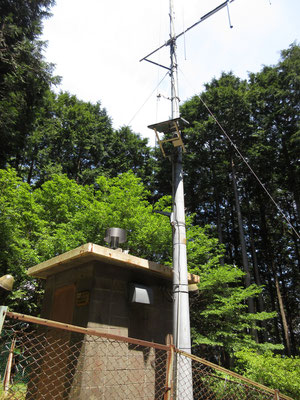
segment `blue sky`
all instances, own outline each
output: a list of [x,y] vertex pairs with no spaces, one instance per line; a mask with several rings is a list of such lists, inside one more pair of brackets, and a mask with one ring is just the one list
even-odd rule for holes
[[[92,102],[101,101],[102,106],[106,108],[115,128],[129,123],[134,131],[149,139],[150,144],[154,144],[153,131],[148,129],[147,125],[168,119],[170,115],[170,102],[164,98],[169,96],[169,81],[166,77],[157,90],[156,88],[166,71],[146,62],[138,62],[144,56],[168,40],[169,30],[169,0],[127,0],[56,0],[56,5],[52,10],[53,16],[45,21],[43,40],[49,41],[45,56],[47,60],[56,64],[55,74],[63,76],[62,84],[57,90],[68,91],[83,100]],[[179,95],[182,102],[203,90],[203,84],[220,75],[222,71],[232,71],[241,78],[247,78],[249,72],[257,72],[265,65],[277,64],[281,51],[300,38],[300,0],[235,0],[230,5],[230,15],[233,28],[230,30],[226,8],[197,26],[178,41],[179,87]],[[222,0],[174,0],[176,34],[193,24],[203,15],[224,1]],[[168,47],[156,54],[153,60],[169,65]],[[157,94],[163,95],[158,101]]]

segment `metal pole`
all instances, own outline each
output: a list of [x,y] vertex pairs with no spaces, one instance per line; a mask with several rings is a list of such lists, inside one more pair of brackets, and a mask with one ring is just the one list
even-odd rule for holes
[[174,13],[173,8],[173,0],[170,0],[169,5],[170,30],[170,59],[171,63],[170,67],[171,89],[171,119],[179,117],[179,107],[178,86],[178,73],[177,68],[176,45],[176,38],[174,25],[173,14]]
[[[186,238],[184,195],[182,161],[182,147],[177,145],[174,150],[172,163],[173,183],[173,211],[171,217],[171,221],[173,228],[173,333],[174,343],[177,348],[191,354],[190,324],[187,269]],[[171,120],[179,117],[178,77],[176,51],[176,40],[188,31],[221,10],[235,0],[226,0],[221,4],[209,12],[204,15],[195,23],[176,36],[174,27],[173,10],[173,0],[169,0],[170,36],[169,40],[140,60],[141,61],[145,60],[163,68],[169,70],[171,81]],[[192,371],[191,360],[185,359],[177,354],[175,366],[176,370],[175,389],[175,399],[193,400]],[[171,63],[170,68],[148,59],[151,56],[165,46],[170,46],[170,57]],[[155,124],[148,127],[154,129],[157,135]],[[165,154],[161,145],[164,141],[159,141],[164,157]]]
[[[189,306],[188,283],[186,240],[185,211],[182,160],[182,150],[181,146],[174,148],[173,163],[172,162],[173,173],[173,213],[171,222],[173,227],[173,330],[173,335],[175,347],[191,354],[190,323]],[[173,0],[170,0],[170,9],[169,13],[170,19],[170,56],[171,64],[170,68],[171,88],[171,119],[179,117],[178,79],[177,74],[176,43],[176,38],[173,17]],[[177,355],[176,364],[176,382],[175,387],[176,399],[184,400],[193,400],[193,393],[191,363],[181,356]]]
[[174,314],[173,329],[174,343],[177,348],[186,352],[191,353],[190,325],[189,308],[188,282],[187,269],[186,237],[184,196],[183,177],[182,164],[182,149],[180,148],[175,151],[173,163],[174,173],[174,181],[173,218],[172,222],[173,230],[173,281],[174,303]]

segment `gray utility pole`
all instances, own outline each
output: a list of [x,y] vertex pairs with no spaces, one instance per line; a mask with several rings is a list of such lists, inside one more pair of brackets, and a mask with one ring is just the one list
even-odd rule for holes
[[[181,131],[188,123],[179,116],[178,77],[178,69],[176,53],[176,40],[186,32],[217,12],[227,6],[228,16],[229,14],[228,4],[235,0],[227,0],[211,11],[200,18],[200,20],[176,36],[174,27],[173,8],[173,0],[169,0],[170,34],[169,40],[163,45],[149,54],[140,61],[144,60],[166,69],[169,70],[171,85],[171,120],[151,125],[148,127],[154,130],[164,157],[163,143],[170,142],[175,146],[172,161],[173,177],[172,181],[173,185],[173,211],[171,215],[171,222],[173,229],[173,338],[175,347],[190,354],[191,352],[190,323],[189,305],[188,282],[185,215],[184,194],[182,160],[182,154],[185,150],[181,135]],[[182,400],[193,400],[193,393],[192,374],[191,361],[179,355],[176,360],[176,367],[175,398]],[[159,50],[165,46],[170,46],[170,68],[153,61],[148,58]],[[163,132],[166,136],[172,134],[172,138],[160,140],[158,132]],[[230,28],[232,26],[229,18]]]
[[[172,166],[173,170],[173,213],[171,221],[173,228],[173,297],[173,338],[175,346],[181,350],[191,353],[190,323],[188,285],[186,238],[185,213],[182,159],[183,146],[178,146],[174,149]],[[169,15],[170,19],[170,60],[171,96],[171,119],[179,118],[178,76],[176,52],[176,39],[173,16],[173,0],[170,0],[170,11]]]
[[[173,201],[173,212],[171,218],[171,222],[173,229],[173,338],[175,347],[191,354],[190,318],[189,305],[188,280],[186,238],[184,192],[182,159],[183,145],[174,148],[172,165],[173,173],[172,181]],[[176,39],[173,16],[173,0],[170,0],[169,12],[170,22],[170,68],[171,90],[171,119],[179,118],[178,76],[176,49]],[[175,373],[176,378],[175,385],[175,398],[180,399],[193,400],[193,394],[192,370],[190,360],[177,356],[176,361]]]

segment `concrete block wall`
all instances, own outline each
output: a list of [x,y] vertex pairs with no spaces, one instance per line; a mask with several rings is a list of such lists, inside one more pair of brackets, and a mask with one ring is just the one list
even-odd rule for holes
[[[165,339],[167,335],[172,333],[172,299],[171,295],[172,285],[171,280],[140,269],[114,265],[93,260],[49,276],[46,281],[44,302],[42,313],[42,317],[89,328],[112,334],[165,344]],[[95,340],[90,337],[86,337],[79,350],[74,365],[73,377],[69,394],[69,398],[87,399],[109,399],[113,398],[111,391],[115,394],[117,386],[122,384],[127,396],[119,398],[134,399],[141,398],[141,393],[147,393],[146,398],[155,398],[157,373],[157,355],[155,349],[131,345],[127,343],[118,343],[113,346],[104,340]],[[153,304],[148,305],[129,302],[129,283],[137,283],[151,287],[153,291]],[[89,298],[87,302],[78,302],[78,296],[82,293]],[[74,342],[77,338],[72,334],[70,340]],[[65,378],[60,378],[65,381],[56,383],[66,385]],[[64,302],[64,294],[69,301]]]

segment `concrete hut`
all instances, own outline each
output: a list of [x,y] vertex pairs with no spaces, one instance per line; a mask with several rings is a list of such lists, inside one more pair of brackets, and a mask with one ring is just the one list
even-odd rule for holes
[[[88,243],[77,248],[30,268],[28,272],[30,276],[46,280],[45,285],[45,292],[41,317],[65,323],[93,329],[103,332],[162,344],[166,344],[166,337],[172,334],[172,269],[168,267],[115,250],[90,243]],[[78,391],[80,386],[81,394],[75,398],[92,399],[91,388],[100,390],[104,398],[110,398],[109,391],[120,379],[120,368],[110,368],[111,380],[112,384],[104,381],[105,373],[102,378],[99,372],[95,375],[80,373],[80,377],[76,376],[76,366],[75,367],[72,382],[67,390],[70,398],[74,397],[74,387]],[[153,371],[152,377],[148,372],[148,383],[140,373],[141,382],[138,381],[137,370],[133,372],[125,366],[126,372],[126,380],[137,383],[136,390],[140,389],[142,383],[148,385],[149,398],[151,398],[151,389],[155,398],[155,368],[153,362],[155,355],[147,354],[146,359],[143,351],[126,346],[122,351],[118,348],[118,360],[133,351],[136,357],[139,352],[143,369],[148,362]],[[55,367],[60,370],[61,378],[56,374],[60,382],[51,380],[51,385],[56,387],[58,398],[68,398],[59,396],[59,385],[66,387],[62,371],[67,370],[67,360],[62,360],[62,364]],[[45,369],[43,384],[35,382],[36,396],[30,398],[39,399],[43,391],[48,392],[45,375],[49,376],[49,371]],[[85,345],[85,352],[80,351],[76,365],[83,365],[89,360],[84,360],[90,353]],[[113,357],[113,349],[104,349],[102,344],[99,348],[103,354]],[[189,283],[198,283],[198,277],[189,275]],[[133,384],[131,388],[132,398],[139,398],[138,393],[133,391]],[[94,357],[98,352],[93,348]],[[94,398],[100,398],[99,394]]]

